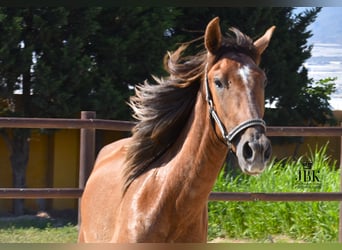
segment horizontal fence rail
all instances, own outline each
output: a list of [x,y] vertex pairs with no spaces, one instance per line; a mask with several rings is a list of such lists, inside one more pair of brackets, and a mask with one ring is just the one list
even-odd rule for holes
[[130,131],[136,123],[129,121],[108,120],[100,119],[73,119],[51,118],[24,118],[4,117],[0,117],[0,128],[29,128],[64,129],[96,129],[105,130],[126,131]]
[[[52,118],[27,118],[5,117],[0,117],[0,127],[5,128],[28,128],[73,129],[82,129],[80,128],[89,129],[112,130],[119,131],[130,131],[136,123],[132,121],[107,120],[103,119],[74,119]],[[294,136],[342,136],[342,127],[294,127],[268,126],[266,131],[267,136],[287,136],[285,137]]]
[[284,136],[288,137],[295,136],[305,137],[306,136],[322,136],[326,137],[335,136],[342,136],[342,127],[280,127],[281,126],[277,127],[272,126],[267,128],[266,136]]
[[[212,192],[210,195],[208,200],[213,201],[342,201],[342,192],[337,192],[325,193],[321,192],[301,193],[262,193],[240,192]],[[74,188],[0,188],[0,199],[34,199],[43,198],[47,199],[66,198],[71,198],[77,199],[81,197],[84,189]]]
[[75,199],[80,198],[83,192],[83,190],[78,188],[0,188],[0,198],[3,199],[42,199],[40,198],[49,199],[66,198],[70,199],[74,198]]

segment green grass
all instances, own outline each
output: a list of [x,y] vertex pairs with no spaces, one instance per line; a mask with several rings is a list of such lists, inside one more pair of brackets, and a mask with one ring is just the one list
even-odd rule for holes
[[[252,239],[267,242],[268,239],[278,235],[284,235],[297,240],[301,240],[309,242],[335,242],[338,240],[339,202],[259,202],[209,202],[209,239],[221,238],[228,237],[226,238]],[[296,161],[290,160],[285,160],[277,162],[272,162],[267,170],[259,176],[249,176],[242,174],[235,176],[231,174],[224,176],[223,171],[220,175],[214,187],[214,191],[240,192],[339,192],[340,176],[339,170],[336,170],[336,162],[333,162],[326,154],[327,146],[311,151],[308,157],[303,157]],[[318,171],[319,183],[318,180],[305,182],[296,180],[298,171],[311,164],[303,164],[303,162],[311,162],[313,170]]]
[[0,243],[76,243],[77,239],[77,228],[71,225],[70,226],[66,226],[59,228],[55,228],[49,227],[42,229],[32,227],[28,228],[17,228],[13,227],[5,229],[0,229]]
[[40,218],[35,216],[23,216],[16,218],[0,218],[0,243],[77,243],[77,238],[78,232],[76,226],[70,223],[65,220],[61,219]]

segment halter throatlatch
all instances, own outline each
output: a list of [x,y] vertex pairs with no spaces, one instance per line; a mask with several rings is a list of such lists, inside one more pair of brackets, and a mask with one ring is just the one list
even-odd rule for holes
[[237,135],[244,130],[250,127],[255,126],[262,126],[266,132],[266,124],[264,120],[262,119],[250,119],[243,122],[235,127],[228,133],[224,125],[218,116],[216,110],[215,110],[213,101],[211,93],[209,87],[207,72],[207,66],[206,64],[205,71],[205,79],[206,99],[208,103],[209,107],[209,113],[212,120],[216,123],[220,130],[224,140],[228,147],[230,149],[232,145],[232,142]]

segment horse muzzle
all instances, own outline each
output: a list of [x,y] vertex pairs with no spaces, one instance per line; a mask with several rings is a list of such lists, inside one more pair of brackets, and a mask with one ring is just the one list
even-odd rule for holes
[[252,175],[260,174],[265,168],[271,157],[272,149],[270,141],[266,136],[264,132],[264,129],[258,126],[253,127],[249,127],[241,136],[236,148],[236,153],[240,167],[243,172],[247,174]]

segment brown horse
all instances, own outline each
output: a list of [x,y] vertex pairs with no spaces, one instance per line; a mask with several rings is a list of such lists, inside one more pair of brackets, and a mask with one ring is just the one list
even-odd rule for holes
[[274,28],[273,26],[260,38],[254,42],[235,28],[230,29],[231,35],[227,37],[222,36],[219,24],[219,18],[214,18],[206,28],[204,39],[205,51],[193,56],[183,56],[184,46],[169,54],[165,61],[165,67],[171,76],[165,79],[155,79],[157,84],[151,85],[146,82],[136,88],[136,95],[131,98],[130,104],[138,121],[133,131],[133,136],[113,143],[103,148],[99,154],[83,195],[81,206],[81,224],[78,242],[205,242],[207,238],[207,200],[219,172],[230,149],[236,153],[242,172],[253,175],[262,173],[271,154],[271,145],[265,134],[265,124],[262,119],[264,112],[264,100],[265,74],[258,66],[261,55],[270,41]]

